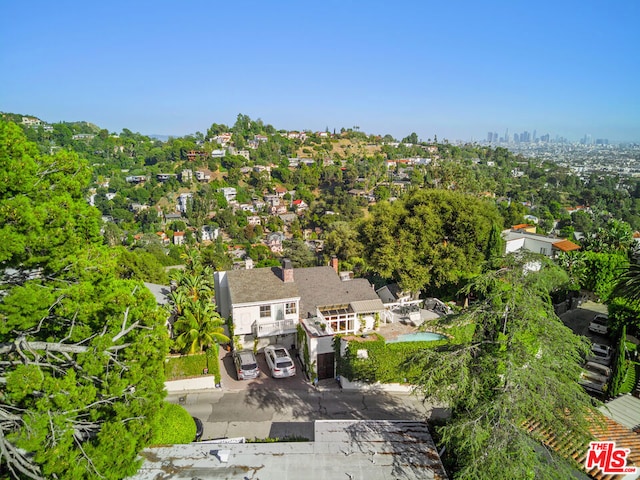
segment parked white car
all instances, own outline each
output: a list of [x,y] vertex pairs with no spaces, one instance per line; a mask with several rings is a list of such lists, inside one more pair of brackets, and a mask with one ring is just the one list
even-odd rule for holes
[[588,362],[594,362],[603,365],[609,366],[611,362],[612,354],[612,350],[610,346],[596,343],[592,343],[592,354],[586,358]]
[[295,376],[296,372],[296,367],[286,348],[276,345],[270,345],[264,348],[264,352],[266,361],[270,369],[272,377],[279,378]]
[[588,330],[594,333],[606,335],[608,332],[608,316],[604,314],[597,314],[594,318],[590,323],[588,327]]

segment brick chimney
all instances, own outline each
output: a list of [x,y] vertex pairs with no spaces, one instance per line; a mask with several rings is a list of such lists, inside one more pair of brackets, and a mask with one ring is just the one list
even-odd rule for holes
[[330,262],[330,266],[333,268],[337,275],[338,273],[339,275],[339,264],[337,256],[333,255],[331,258]]
[[294,282],[293,269],[292,263],[289,258],[284,258],[282,261],[281,274],[282,272],[282,279],[284,283],[289,283]]

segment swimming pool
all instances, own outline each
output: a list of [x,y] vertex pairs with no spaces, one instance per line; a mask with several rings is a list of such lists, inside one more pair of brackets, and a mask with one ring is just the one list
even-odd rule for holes
[[387,343],[415,342],[418,341],[434,341],[446,339],[447,337],[443,335],[437,333],[429,332],[417,332],[413,333],[405,334],[400,335],[395,339],[387,341]]

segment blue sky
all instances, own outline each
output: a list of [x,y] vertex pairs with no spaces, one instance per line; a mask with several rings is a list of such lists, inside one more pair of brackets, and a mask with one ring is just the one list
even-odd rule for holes
[[330,130],[358,126],[362,131],[403,137],[414,131],[422,138],[485,139],[487,131],[552,133],[576,140],[585,134],[615,140],[640,140],[640,1],[577,1],[366,1],[291,2],[141,1],[81,2],[77,1],[0,2],[0,111],[33,114],[49,122],[86,120],[117,133],[125,128],[147,134],[184,134],[207,130],[213,122],[233,124],[239,112],[284,129]]

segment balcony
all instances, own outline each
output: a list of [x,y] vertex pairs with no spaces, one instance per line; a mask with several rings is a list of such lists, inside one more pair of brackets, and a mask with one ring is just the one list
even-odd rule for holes
[[263,337],[288,334],[296,332],[297,322],[291,319],[286,319],[284,320],[261,322],[255,322],[252,329],[254,336],[259,338]]

